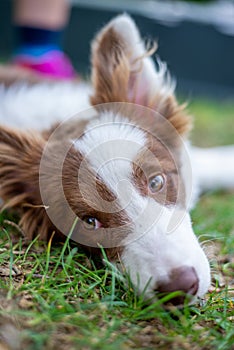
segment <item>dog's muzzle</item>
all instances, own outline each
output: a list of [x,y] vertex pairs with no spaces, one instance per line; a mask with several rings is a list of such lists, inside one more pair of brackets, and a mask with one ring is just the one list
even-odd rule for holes
[[182,266],[172,270],[170,274],[168,282],[159,283],[156,289],[157,293],[167,294],[178,291],[184,293],[183,295],[180,295],[170,299],[169,303],[175,305],[180,305],[184,304],[186,297],[191,297],[195,296],[198,290],[199,284],[199,280],[196,272],[194,268],[189,266]]

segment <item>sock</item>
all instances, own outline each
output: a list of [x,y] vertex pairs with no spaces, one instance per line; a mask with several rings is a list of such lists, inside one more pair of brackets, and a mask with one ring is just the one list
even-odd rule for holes
[[66,55],[61,48],[61,43],[62,31],[55,31],[30,27],[21,26],[16,28],[17,29],[19,42],[18,47],[15,52],[12,62],[18,66],[33,70],[42,75],[60,79],[71,79],[77,75],[70,60]]
[[22,26],[18,26],[16,29],[18,36],[18,47],[16,51],[16,55],[21,54],[33,56],[39,56],[49,51],[54,50],[61,50],[61,44],[62,30],[53,31],[51,30]]

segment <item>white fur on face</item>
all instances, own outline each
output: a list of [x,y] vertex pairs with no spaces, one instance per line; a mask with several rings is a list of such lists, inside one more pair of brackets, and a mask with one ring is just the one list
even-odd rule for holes
[[133,170],[132,162],[145,145],[146,137],[143,132],[132,125],[128,125],[126,120],[119,116],[115,116],[107,111],[102,117],[89,123],[84,136],[75,142],[75,146],[83,155],[113,193],[115,193],[119,202],[132,223],[132,232],[125,238],[123,252],[121,257],[123,264],[130,276],[133,283],[139,292],[143,292],[147,284],[146,297],[152,297],[159,284],[168,281],[172,270],[184,266],[193,267],[197,274],[199,281],[197,296],[202,296],[207,290],[210,284],[210,271],[208,261],[193,232],[188,212],[182,212],[180,220],[175,220],[177,226],[171,229],[172,221],[178,213],[172,208],[168,208],[158,203],[154,199],[142,196],[134,185],[132,177]]
[[[197,274],[199,281],[199,287],[196,296],[201,297],[206,293],[210,285],[210,269],[208,261],[193,232],[189,215],[188,213],[184,213],[183,220],[176,226],[172,232],[168,233],[168,227],[171,223],[172,215],[176,215],[173,210],[162,206],[154,201],[153,199],[149,198],[147,208],[140,220],[136,220],[134,233],[135,239],[128,243],[125,247],[121,258],[124,266],[129,274],[134,285],[140,293],[145,292],[145,298],[153,297],[158,285],[169,281],[169,277],[172,270],[184,266],[193,267]],[[153,224],[153,218],[155,218],[155,222]]]
[[131,187],[132,166],[132,162],[140,151],[144,146],[146,142],[145,133],[133,125],[126,119],[110,112],[105,112],[100,118],[92,121],[87,125],[84,136],[74,142],[76,148],[84,157],[99,176],[109,188],[118,198],[121,208],[125,208],[129,201],[129,197],[131,190],[131,188],[129,193],[129,187]]

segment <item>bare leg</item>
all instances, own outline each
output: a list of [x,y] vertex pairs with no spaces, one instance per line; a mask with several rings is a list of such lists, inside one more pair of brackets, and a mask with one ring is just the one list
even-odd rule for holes
[[13,20],[16,25],[25,26],[30,26],[42,28],[46,29],[55,30],[65,27],[68,21],[69,13],[69,4],[67,0],[14,0],[14,9]]
[[13,22],[16,28],[16,32],[18,36],[18,45],[13,62],[18,66],[36,71],[39,74],[55,78],[64,79],[71,79],[75,77],[75,72],[70,60],[63,51],[61,43],[63,29],[65,28],[69,18],[70,7],[68,0],[14,0],[14,5]]

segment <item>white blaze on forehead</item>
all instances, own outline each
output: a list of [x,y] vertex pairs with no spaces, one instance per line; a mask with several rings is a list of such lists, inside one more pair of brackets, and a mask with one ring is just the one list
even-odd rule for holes
[[132,168],[132,162],[146,143],[146,137],[143,131],[138,128],[127,119],[112,112],[104,112],[101,117],[90,122],[85,129],[84,136],[74,142],[75,146],[82,154],[96,172],[115,194],[119,194],[119,186],[124,185],[125,180],[131,182]]

